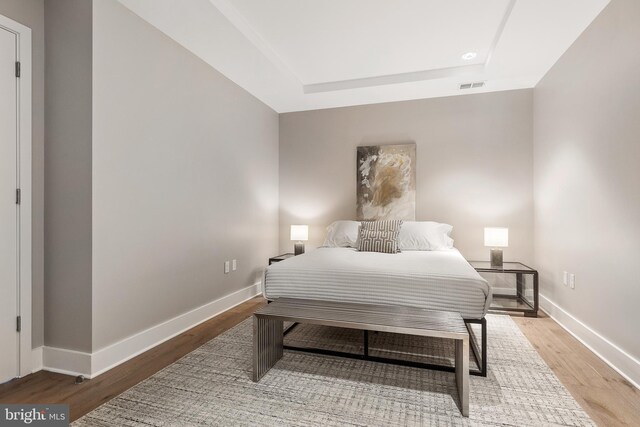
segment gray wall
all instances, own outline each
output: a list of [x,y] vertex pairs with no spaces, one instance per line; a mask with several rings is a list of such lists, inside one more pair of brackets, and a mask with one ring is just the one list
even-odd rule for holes
[[[273,111],[116,1],[100,1],[94,3],[93,69],[93,351],[180,314],[255,283],[269,257],[277,253],[278,212],[278,115]],[[234,258],[238,259],[238,270],[228,275],[223,274],[223,262]]]
[[32,320],[33,324],[32,337],[32,347],[42,346],[44,341],[43,313],[44,293],[44,201],[44,70],[45,63],[44,20],[44,0],[0,0],[0,14],[31,28],[32,32],[32,210]]
[[56,0],[45,2],[46,62],[46,121],[45,186],[45,345],[83,351],[91,351],[91,150],[92,130],[91,126],[92,104],[91,84],[92,32],[92,1],[82,0]]
[[417,219],[447,222],[454,226],[455,245],[470,259],[488,259],[489,250],[483,247],[483,227],[488,226],[507,226],[510,232],[510,246],[505,251],[505,258],[529,262],[532,258],[533,245],[532,122],[532,89],[482,94],[281,114],[280,120],[280,252],[292,251],[292,244],[289,240],[289,225],[300,223],[310,225],[308,248],[321,245],[326,225],[337,219],[354,219],[356,214],[356,146],[363,145],[415,142],[417,146]]
[[[535,89],[535,228],[536,232],[535,259],[541,274],[541,293],[593,329],[636,358],[640,358],[640,342],[636,325],[640,324],[640,288],[638,282],[640,275],[640,52],[640,3],[636,0],[613,0],[555,65]],[[572,290],[562,284],[562,270],[576,273],[576,289]]]

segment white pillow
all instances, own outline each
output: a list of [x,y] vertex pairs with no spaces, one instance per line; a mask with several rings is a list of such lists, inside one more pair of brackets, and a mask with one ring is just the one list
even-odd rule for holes
[[327,229],[327,234],[323,246],[326,247],[356,247],[356,243],[358,239],[358,233],[360,222],[356,221],[341,220],[333,222]]
[[451,225],[429,221],[405,221],[401,227],[398,239],[398,246],[401,251],[422,250],[447,250],[453,248],[453,240],[450,236],[453,228]]

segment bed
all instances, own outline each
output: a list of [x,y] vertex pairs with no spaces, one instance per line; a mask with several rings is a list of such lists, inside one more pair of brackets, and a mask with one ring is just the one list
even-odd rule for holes
[[[489,285],[452,245],[445,250],[407,250],[397,253],[362,252],[352,247],[322,247],[308,253],[296,256],[271,265],[265,271],[263,282],[263,296],[271,301],[281,298],[290,298],[385,305],[407,306],[460,313],[466,324],[470,338],[470,346],[478,368],[470,371],[472,375],[487,376],[487,336],[485,315],[491,303],[492,293]],[[284,346],[286,349],[311,352],[419,367],[428,369],[451,370],[451,367],[368,356],[368,336],[366,332],[363,339],[364,355],[356,355],[317,349]],[[480,346],[472,327],[473,323],[480,327],[481,335]]]
[[318,249],[269,266],[265,271],[263,291],[265,299],[272,300],[282,297],[386,305],[396,305],[457,312],[465,319],[483,319],[491,302],[491,289],[488,284],[463,257],[457,249],[438,251],[406,251],[395,254],[388,254],[372,252],[360,252],[353,248],[332,248],[318,248]]

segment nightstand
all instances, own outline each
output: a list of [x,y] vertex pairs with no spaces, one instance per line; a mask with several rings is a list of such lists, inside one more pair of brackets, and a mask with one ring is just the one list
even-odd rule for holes
[[284,254],[269,258],[269,265],[273,264],[271,263],[279,262],[292,257],[295,256],[293,253],[286,253]]
[[511,274],[515,275],[515,289],[499,289],[494,288],[493,301],[489,309],[493,311],[519,312],[523,313],[525,317],[537,317],[539,303],[538,272],[534,269],[518,262],[504,262],[502,267],[493,267],[489,261],[469,261],[470,265],[474,267],[479,273],[483,273],[501,275],[507,275]]

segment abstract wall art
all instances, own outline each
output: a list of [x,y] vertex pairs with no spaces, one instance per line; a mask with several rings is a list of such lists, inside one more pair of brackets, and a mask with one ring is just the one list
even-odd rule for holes
[[416,144],[367,146],[357,147],[357,220],[383,220],[392,219],[415,220],[415,196],[416,174],[415,170]]

